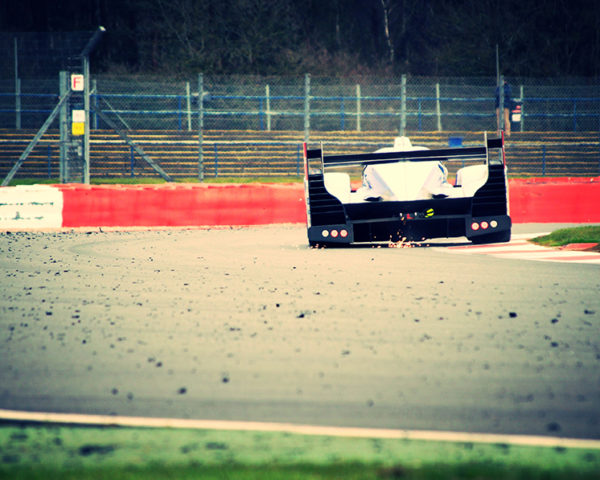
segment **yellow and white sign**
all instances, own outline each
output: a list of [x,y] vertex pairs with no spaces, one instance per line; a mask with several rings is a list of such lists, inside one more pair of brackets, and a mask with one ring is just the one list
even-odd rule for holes
[[72,136],[80,136],[85,134],[85,110],[72,110]]
[[72,113],[72,121],[75,123],[81,123],[85,122],[85,110],[73,110]]

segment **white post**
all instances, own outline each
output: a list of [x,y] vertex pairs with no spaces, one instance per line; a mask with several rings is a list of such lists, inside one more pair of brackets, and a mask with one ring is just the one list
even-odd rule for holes
[[271,131],[271,119],[270,98],[270,87],[268,83],[265,87],[266,107],[267,130],[267,131]]
[[401,107],[400,130],[400,136],[405,136],[406,124],[406,82],[407,78],[405,73],[401,77]]
[[304,95],[304,142],[308,142],[310,134],[310,74],[305,74]]
[[521,112],[520,131],[523,132],[524,130],[524,117],[525,119],[524,112],[524,88],[522,84],[520,87],[520,94],[521,108]]
[[361,130],[361,88],[360,84],[356,84],[356,129],[359,133]]
[[436,104],[437,126],[437,131],[441,132],[442,130],[441,116],[440,97],[440,87],[439,83],[436,83]]
[[190,85],[189,81],[186,81],[186,93],[187,109],[187,113],[188,131],[191,131],[192,129],[191,106]]

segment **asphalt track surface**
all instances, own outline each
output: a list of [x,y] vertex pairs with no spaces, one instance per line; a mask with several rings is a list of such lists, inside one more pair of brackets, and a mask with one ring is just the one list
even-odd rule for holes
[[[0,233],[0,409],[111,415],[278,422],[316,425],[537,435],[600,439],[600,266],[515,260],[476,255],[451,255],[443,247],[308,249],[304,226],[268,226],[241,229]],[[517,226],[513,231],[549,231],[553,226]]]

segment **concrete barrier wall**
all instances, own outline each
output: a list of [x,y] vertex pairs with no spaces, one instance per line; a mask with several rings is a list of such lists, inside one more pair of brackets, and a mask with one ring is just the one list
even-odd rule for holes
[[169,184],[154,186],[59,186],[64,196],[63,227],[112,226],[191,226],[214,225],[251,225],[281,223],[299,223],[305,221],[305,208],[302,184]]
[[[9,229],[99,227],[130,227],[252,225],[280,223],[304,223],[306,219],[303,185],[297,183],[289,184],[185,184],[97,186],[75,185],[0,187],[0,227]],[[600,223],[600,177],[588,178],[517,179],[509,181],[510,213],[514,223]]]
[[517,179],[509,180],[509,197],[510,215],[514,223],[600,223],[600,176],[591,178],[561,178]]

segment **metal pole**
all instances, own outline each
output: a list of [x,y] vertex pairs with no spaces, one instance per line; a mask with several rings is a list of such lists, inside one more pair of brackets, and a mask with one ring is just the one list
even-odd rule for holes
[[18,74],[18,41],[16,37],[14,39],[14,65],[15,87],[15,113],[16,111],[15,125],[16,129],[21,129],[21,81]]
[[499,54],[499,47],[497,43],[495,48],[496,54],[496,80],[497,85],[500,85],[500,73]]
[[83,145],[83,184],[90,184],[90,153],[89,149],[90,137],[90,97],[90,74],[89,57],[106,30],[103,26],[99,26],[93,35],[86,44],[80,55],[82,59],[84,80],[84,112],[85,117]]
[[14,37],[14,68],[15,82],[18,78],[18,42],[17,37]]
[[356,129],[359,133],[361,130],[361,88],[360,84],[356,84],[356,114],[357,112],[356,119]]
[[98,106],[98,96],[97,83],[96,79],[92,79],[92,85],[91,94],[93,95],[94,101],[94,109],[93,107],[94,114],[93,127],[96,131],[98,128],[98,116],[96,112],[97,112]]
[[16,77],[15,82],[16,89],[15,96],[15,108],[16,114],[15,125],[16,129],[21,129],[21,79]]
[[266,107],[267,129],[267,131],[271,131],[271,119],[270,98],[270,87],[268,83],[265,87]]
[[[68,128],[68,102],[65,102],[60,109],[59,125],[60,133],[60,150],[59,173],[60,183],[66,183],[66,171],[68,148],[68,144],[70,141],[70,136]],[[68,83],[68,72],[62,70],[59,74],[59,93],[61,98],[65,96],[69,88]]]
[[406,76],[404,73],[401,78],[401,103],[400,126],[400,136],[405,136],[406,126]]
[[437,127],[437,131],[440,132],[442,131],[441,115],[440,94],[440,87],[439,83],[436,83],[436,105]]
[[504,76],[500,74],[498,85],[499,104],[498,119],[498,129],[504,132],[506,125],[505,127],[504,104]]
[[542,147],[542,176],[545,176],[546,172],[546,148],[545,143]]
[[191,110],[191,104],[190,89],[190,85],[189,81],[186,81],[186,97],[187,105],[186,103],[187,111],[187,115],[188,131],[192,131]]
[[203,90],[203,75],[201,72],[198,76],[198,178],[201,183],[204,179],[203,150],[203,139],[204,117],[203,99],[204,95]]
[[523,132],[524,130],[524,121],[525,117],[524,106],[524,88],[522,84],[520,87],[521,113],[520,131]]
[[308,142],[310,133],[310,74],[305,74],[304,99],[304,142]]
[[84,127],[83,170],[83,184],[90,184],[90,108],[90,79],[89,56],[84,56],[83,61],[84,87],[84,102],[85,120]]

